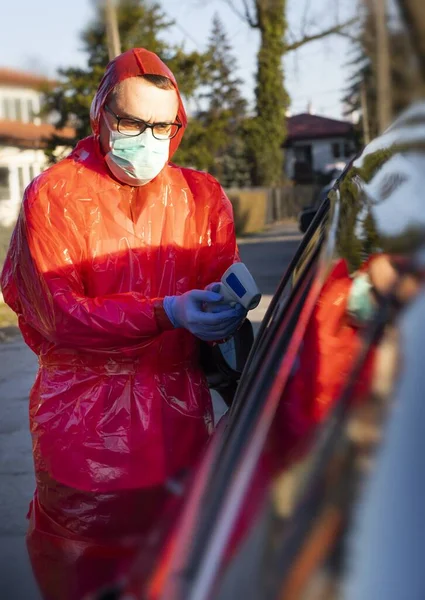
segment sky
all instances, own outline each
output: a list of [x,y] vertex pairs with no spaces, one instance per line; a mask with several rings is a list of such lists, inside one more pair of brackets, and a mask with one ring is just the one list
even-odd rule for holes
[[[85,66],[87,56],[82,52],[79,35],[94,16],[94,0],[74,0],[67,2],[60,0],[4,0],[8,7],[3,13],[3,25],[0,40],[0,66],[38,72],[53,77],[58,67]],[[291,114],[306,112],[309,102],[314,113],[335,118],[342,118],[341,99],[350,74],[348,65],[351,43],[347,38],[332,36],[325,40],[313,42],[290,54],[284,59],[285,83],[291,98]],[[254,78],[259,40],[259,34],[238,17],[228,4],[233,1],[235,7],[242,7],[242,0],[159,0],[165,12],[176,23],[170,31],[171,42],[184,42],[186,50],[205,50],[214,13],[218,12],[224,24],[234,51],[239,77],[244,81],[242,90],[246,98],[252,103],[254,96]],[[335,23],[337,8],[340,21],[352,17],[356,7],[354,0],[287,0],[289,28],[293,37],[299,38],[303,22],[307,22],[308,33],[314,33]]]

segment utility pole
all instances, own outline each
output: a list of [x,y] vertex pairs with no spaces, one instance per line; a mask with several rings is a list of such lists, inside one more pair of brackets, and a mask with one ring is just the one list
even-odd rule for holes
[[392,103],[391,86],[390,63],[386,3],[387,5],[387,0],[374,0],[377,37],[377,104],[379,133],[381,133],[390,125],[392,118]]
[[105,0],[105,9],[106,29],[109,60],[111,60],[117,56],[121,53],[120,40],[117,19],[116,12],[116,8],[113,0]]
[[423,2],[423,0],[399,0],[398,4],[408,30],[411,43],[419,65],[420,70],[422,74],[422,80],[425,81],[425,12]]
[[369,121],[367,100],[366,85],[364,77],[361,84],[360,96],[361,94],[361,103],[362,119],[363,135],[364,143],[365,145],[369,144],[370,140],[370,134]]

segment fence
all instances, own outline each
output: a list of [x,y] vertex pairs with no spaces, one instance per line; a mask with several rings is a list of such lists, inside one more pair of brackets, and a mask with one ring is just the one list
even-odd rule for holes
[[262,230],[267,225],[287,219],[296,219],[303,208],[311,204],[320,187],[313,185],[293,185],[289,184],[278,188],[262,188],[228,189],[226,192],[233,206],[236,230],[238,235],[253,233]]

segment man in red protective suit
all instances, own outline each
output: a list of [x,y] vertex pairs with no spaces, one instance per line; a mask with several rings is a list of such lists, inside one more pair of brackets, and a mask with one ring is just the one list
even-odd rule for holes
[[37,486],[30,512],[28,545],[33,567],[44,598],[76,600],[120,575],[161,510],[165,499],[167,482],[195,463],[212,430],[213,420],[210,395],[199,362],[199,340],[216,341],[233,334],[245,316],[242,307],[214,306],[222,297],[210,291],[226,269],[238,259],[231,206],[218,182],[208,175],[168,163],[181,141],[187,120],[174,76],[157,56],[143,49],[132,49],[110,62],[93,101],[91,112],[92,135],[78,143],[69,156],[40,175],[28,186],[2,275],[2,287],[5,300],[18,315],[23,338],[39,357],[39,371],[30,397],[30,417]]

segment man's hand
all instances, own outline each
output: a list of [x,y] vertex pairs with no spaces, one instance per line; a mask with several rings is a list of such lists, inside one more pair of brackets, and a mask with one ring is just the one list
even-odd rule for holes
[[[186,329],[201,340],[208,341],[216,341],[230,337],[238,328],[246,315],[245,309],[239,304],[232,308],[227,305],[218,306],[223,299],[221,295],[208,290],[191,290],[180,296],[169,296],[164,298],[164,308],[170,320],[176,328],[181,327]],[[207,312],[203,310],[205,304],[212,305],[216,305],[219,310],[218,312],[211,311]]]

